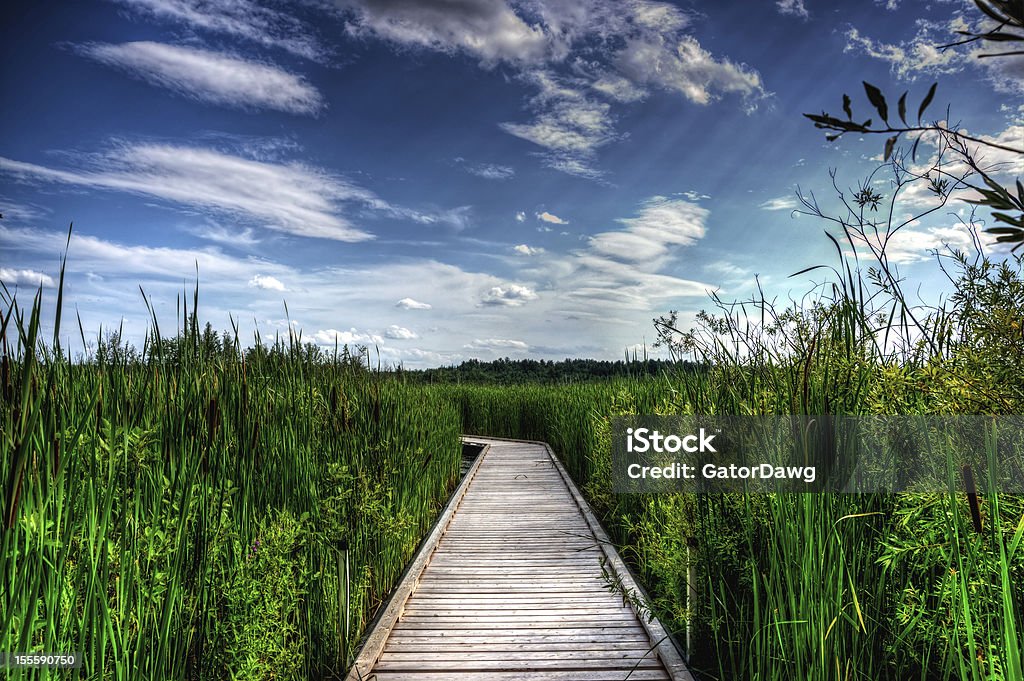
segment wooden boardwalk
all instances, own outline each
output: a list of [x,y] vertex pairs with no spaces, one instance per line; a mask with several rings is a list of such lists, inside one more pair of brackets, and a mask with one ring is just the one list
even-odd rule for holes
[[545,444],[475,438],[465,439],[488,445],[467,475],[365,643],[348,679],[435,681],[607,681],[692,680],[679,655],[658,622],[641,620],[620,594],[609,590],[603,569],[621,579],[627,589],[637,587],[564,469]]

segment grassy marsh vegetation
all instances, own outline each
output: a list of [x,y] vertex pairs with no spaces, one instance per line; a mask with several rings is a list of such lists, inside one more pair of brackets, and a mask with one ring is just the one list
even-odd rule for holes
[[215,352],[203,341],[194,311],[176,340],[167,344],[154,334],[138,356],[125,347],[104,346],[91,363],[74,363],[39,338],[39,297],[25,312],[9,301],[2,323],[17,337],[17,347],[5,347],[0,381],[4,524],[0,549],[0,649],[7,651],[77,651],[83,653],[82,679],[215,679],[328,678],[342,676],[365,624],[388,593],[457,481],[461,454],[458,415],[448,401],[362,370],[346,356],[324,363],[304,354],[292,338],[269,352],[242,354]]
[[[326,355],[291,338],[248,352],[199,329],[196,302],[173,340],[152,334],[141,351],[105,343],[88,362],[71,361],[56,342],[40,338],[40,294],[27,309],[6,298],[0,336],[17,340],[4,348],[0,379],[4,525],[0,553],[1,649],[13,651],[81,651],[84,678],[216,679],[339,678],[364,628],[395,582],[458,478],[461,432],[545,440],[558,452],[651,594],[650,608],[676,633],[693,626],[692,666],[711,679],[1021,679],[1024,636],[1024,499],[999,493],[982,497],[983,532],[974,531],[963,497],[937,494],[865,495],[810,494],[618,495],[611,493],[610,419],[627,414],[1019,414],[1022,409],[1024,289],[1018,265],[965,264],[954,304],[920,323],[942,349],[928,352],[922,340],[882,353],[867,301],[853,298],[851,286],[809,308],[776,312],[762,300],[760,326],[724,306],[722,315],[703,314],[698,328],[674,340],[700,352],[698,366],[659,377],[557,385],[424,384],[402,375],[370,371],[346,352]],[[697,566],[696,599],[687,606],[687,570]]]

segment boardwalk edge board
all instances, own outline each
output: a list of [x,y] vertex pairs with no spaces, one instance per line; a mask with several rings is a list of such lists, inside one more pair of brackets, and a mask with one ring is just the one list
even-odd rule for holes
[[[557,456],[547,443],[537,443],[543,445],[548,452],[591,530],[597,539],[610,567],[625,589],[637,594],[644,601],[650,601],[646,591],[637,583],[628,567],[621,558],[607,534]],[[636,612],[638,619],[650,638],[651,643],[673,681],[695,681],[674,642],[657,617],[650,619],[641,613]],[[630,607],[635,609],[630,601]]]
[[474,438],[463,437],[461,441],[482,445],[482,449],[452,495],[431,531],[400,578],[387,604],[368,626],[369,633],[363,642],[355,661],[344,681],[364,681],[370,678],[372,669],[383,652],[391,632],[401,615],[406,603],[416,588],[421,576],[478,470],[489,450],[489,444],[475,442]]

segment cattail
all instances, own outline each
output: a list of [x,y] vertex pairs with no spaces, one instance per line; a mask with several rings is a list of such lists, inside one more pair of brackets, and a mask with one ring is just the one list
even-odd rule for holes
[[11,379],[10,360],[5,353],[0,361],[0,387],[5,401],[11,401],[13,394],[13,387],[11,384]]
[[212,397],[208,404],[206,418],[207,416],[207,441],[212,443],[217,433],[220,423],[220,414],[217,403],[216,397]]

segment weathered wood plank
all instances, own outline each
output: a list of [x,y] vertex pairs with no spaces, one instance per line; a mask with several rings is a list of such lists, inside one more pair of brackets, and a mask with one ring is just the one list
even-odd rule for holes
[[622,596],[609,590],[602,571],[609,569],[609,552],[617,557],[603,532],[595,532],[592,516],[551,451],[543,444],[472,438],[487,445],[456,508],[436,537],[429,555],[409,579],[416,587],[397,607],[398,619],[388,624],[384,642],[370,658],[362,655],[346,681],[361,679],[435,681],[577,681],[692,681],[687,671],[661,647]]
[[396,661],[385,655],[374,668],[375,673],[400,670],[417,672],[466,669],[478,671],[521,671],[525,672],[547,670],[559,671],[588,669],[593,670],[619,670],[626,672],[632,669],[662,669],[659,661],[647,659],[619,659],[597,658],[492,660],[422,659],[414,661]]
[[526,640],[522,637],[489,638],[479,637],[471,641],[443,641],[438,637],[392,637],[386,646],[385,651],[402,652],[478,652],[501,651],[512,652],[587,651],[609,652],[620,651],[635,651],[641,654],[645,653],[651,648],[647,644],[646,637],[629,639],[625,637],[614,639],[606,637],[592,637],[590,640],[579,638],[561,640],[553,637],[534,637]]
[[[439,673],[433,672],[418,672],[411,670],[395,672],[375,672],[372,678],[376,681],[548,681],[624,681],[627,677],[627,672],[616,670],[603,671],[591,670],[524,672],[520,671],[506,672],[457,671],[451,670]],[[645,670],[632,671],[628,676],[628,681],[663,681],[671,679],[664,670]]]

